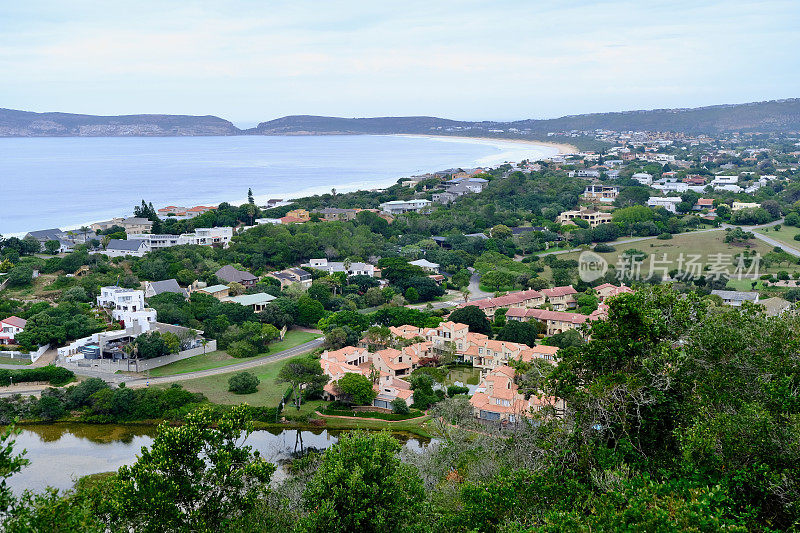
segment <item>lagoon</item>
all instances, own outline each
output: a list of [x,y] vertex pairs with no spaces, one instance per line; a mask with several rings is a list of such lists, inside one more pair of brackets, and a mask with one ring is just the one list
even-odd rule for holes
[[[86,475],[114,471],[124,465],[133,464],[142,447],[150,445],[156,432],[156,426],[140,425],[90,424],[73,423],[53,423],[21,426],[21,434],[16,437],[15,451],[28,450],[25,456],[31,463],[8,480],[8,484],[17,495],[27,489],[40,492],[48,486],[64,490],[71,488],[77,479]],[[323,450],[336,443],[341,431],[279,429],[254,431],[245,442],[257,450],[266,461],[279,465],[303,450],[315,449]],[[405,434],[396,434],[408,451],[422,451],[429,441],[418,437],[411,437]],[[285,471],[279,467],[272,479],[285,478]]]
[[133,207],[145,199],[157,208],[169,205],[187,206],[224,202],[245,202],[248,188],[252,188],[258,202],[273,198],[288,198],[329,192],[334,187],[340,192],[389,186],[405,176],[456,167],[467,168],[525,159],[539,159],[556,153],[557,149],[551,146],[497,140],[415,136],[363,135],[336,136],[129,137],[0,138],[0,233],[5,236],[54,227],[71,229],[84,224],[132,214]]

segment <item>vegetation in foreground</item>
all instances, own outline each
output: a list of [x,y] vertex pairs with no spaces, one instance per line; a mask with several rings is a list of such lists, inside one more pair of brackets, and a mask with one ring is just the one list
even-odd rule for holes
[[[183,427],[162,426],[151,448],[143,451],[137,463],[108,478],[64,494],[51,492],[13,497],[4,483],[0,500],[7,514],[6,531],[272,531],[427,531],[433,532],[622,531],[784,531],[800,526],[800,406],[799,317],[793,313],[770,319],[748,305],[741,309],[708,307],[699,299],[659,285],[613,299],[608,319],[592,324],[592,341],[563,349],[559,366],[535,365],[521,369],[520,386],[527,391],[565,398],[567,409],[561,418],[547,412],[536,413],[534,422],[511,432],[477,424],[466,396],[458,395],[435,404],[430,429],[438,439],[419,453],[404,450],[389,434],[354,432],[324,452],[299,457],[290,464],[287,480],[267,486],[275,470],[242,442],[252,428],[247,409],[239,406],[221,414],[205,409],[189,414]],[[8,433],[3,437],[0,471],[5,479],[24,466]]]

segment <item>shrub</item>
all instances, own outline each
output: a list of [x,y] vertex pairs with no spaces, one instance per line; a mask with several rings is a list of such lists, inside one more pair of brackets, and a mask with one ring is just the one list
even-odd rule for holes
[[607,244],[602,243],[598,243],[594,248],[594,251],[598,253],[608,253],[613,252],[617,249],[615,247]]
[[460,394],[466,394],[469,392],[469,388],[465,386],[450,385],[447,390],[447,395],[450,397]]
[[230,356],[237,358],[249,358],[258,355],[258,349],[252,344],[246,341],[235,341],[228,347],[227,352]]
[[669,233],[662,233],[657,236],[657,239],[662,240],[669,240],[673,238],[673,235]]
[[400,415],[406,415],[410,413],[410,409],[405,400],[401,398],[395,398],[391,403],[392,409],[392,413]]
[[229,379],[229,392],[232,392],[236,394],[249,394],[257,392],[257,390],[260,380],[253,374],[249,372],[243,371],[236,374]]
[[51,385],[58,386],[68,383],[75,378],[75,374],[70,370],[52,365],[48,365],[40,368],[35,368],[7,371],[9,370],[0,370],[0,386],[10,385],[12,383],[43,381],[49,382]]

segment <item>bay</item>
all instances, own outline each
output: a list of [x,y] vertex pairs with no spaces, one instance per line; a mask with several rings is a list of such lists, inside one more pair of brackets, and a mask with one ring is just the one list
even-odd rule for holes
[[214,205],[224,201],[239,203],[245,201],[248,188],[252,189],[259,203],[271,198],[288,198],[329,192],[334,187],[340,192],[389,186],[405,176],[456,167],[467,168],[525,159],[539,159],[556,153],[557,149],[550,146],[495,140],[446,137],[353,135],[349,136],[264,136],[128,138],[124,137],[0,138],[0,234],[8,236],[53,227],[68,229],[117,216],[131,216],[133,207],[145,199],[157,208],[169,205],[185,206]]

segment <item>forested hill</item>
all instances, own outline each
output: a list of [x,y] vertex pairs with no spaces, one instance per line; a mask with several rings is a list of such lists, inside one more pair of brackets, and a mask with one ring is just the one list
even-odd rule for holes
[[576,115],[544,120],[523,120],[511,122],[468,122],[426,117],[343,118],[301,115],[285,117],[261,123],[248,133],[272,135],[297,134],[393,134],[401,133],[424,134],[451,134],[504,136],[535,135],[576,130],[583,131],[601,129],[620,131],[674,131],[694,134],[705,133],[709,134],[738,131],[783,132],[800,131],[800,98],[775,101],[715,106],[690,109],[669,109]]
[[189,136],[236,135],[242,132],[230,122],[214,116],[160,115],[147,115],[98,116],[52,112],[46,113],[39,113],[6,109],[0,109],[0,137],[39,137],[62,136]]
[[604,129],[619,131],[670,131],[690,133],[759,132],[800,132],[800,98],[764,102],[715,106],[689,109],[669,109],[576,115],[544,120],[529,119],[511,122],[469,122],[422,116],[403,117],[347,118],[302,115],[290,116],[264,122],[249,130],[239,130],[231,122],[215,116],[151,115],[99,116],[62,113],[45,113],[0,109],[0,137],[81,136],[195,136],[218,135],[319,135],[342,134],[441,134],[501,137],[541,137],[548,132],[585,131]]

